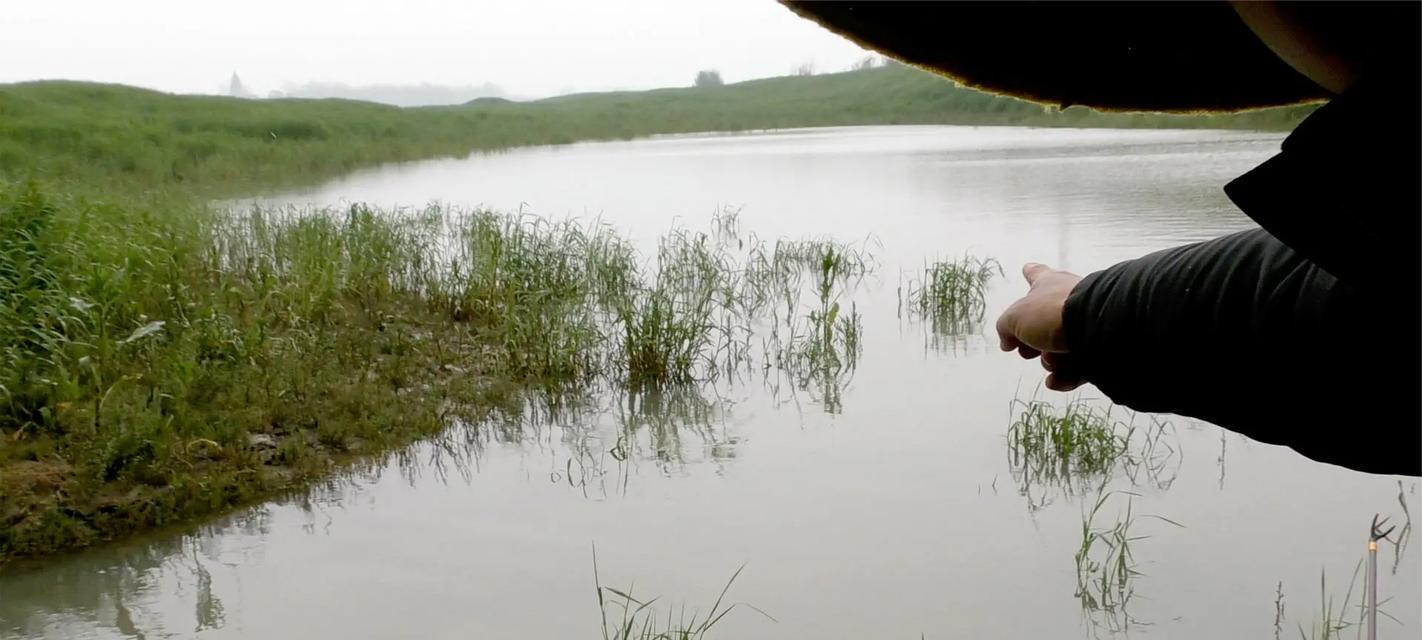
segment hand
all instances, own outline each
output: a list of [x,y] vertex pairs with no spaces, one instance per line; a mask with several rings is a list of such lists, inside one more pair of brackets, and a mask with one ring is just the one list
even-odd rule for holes
[[1065,271],[1054,270],[1040,263],[1027,263],[1021,272],[1030,286],[1027,294],[1012,304],[997,320],[996,326],[1002,351],[1016,350],[1023,358],[1040,358],[1042,365],[1049,373],[1046,382],[1047,388],[1058,391],[1071,391],[1086,382],[1074,368],[1064,338],[1062,315],[1065,302],[1081,277]]

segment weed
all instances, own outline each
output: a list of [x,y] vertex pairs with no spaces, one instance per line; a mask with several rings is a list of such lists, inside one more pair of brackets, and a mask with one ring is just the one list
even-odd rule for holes
[[[1089,511],[1083,515],[1081,530],[1081,543],[1074,555],[1077,581],[1076,595],[1088,620],[1095,624],[1103,621],[1110,631],[1116,632],[1141,623],[1129,614],[1128,606],[1135,593],[1135,580],[1142,575],[1137,569],[1131,546],[1149,537],[1131,532],[1139,520],[1133,513],[1132,499],[1136,494],[1121,492],[1128,497],[1124,514],[1108,528],[1097,524],[1103,508],[1113,493],[1102,491]],[[1145,515],[1138,517],[1157,520],[1178,527],[1183,525],[1160,516]]]
[[986,288],[994,274],[1002,276],[1001,264],[991,258],[981,259],[966,255],[958,260],[928,262],[921,273],[908,281],[906,299],[901,299],[901,306],[906,305],[910,315],[926,320],[931,334],[937,337],[959,336],[975,331],[982,321],[986,306]]
[[1059,408],[1044,401],[1015,399],[1007,435],[1009,465],[1023,495],[1028,497],[1032,509],[1041,508],[1050,502],[1047,495],[1032,495],[1035,487],[1057,487],[1069,493],[1100,491],[1118,470],[1134,486],[1146,485],[1161,489],[1169,489],[1181,461],[1176,445],[1174,428],[1168,423],[1153,418],[1144,426],[1137,425],[1134,414],[1129,422],[1112,419],[1112,409],[1100,410],[1083,401],[1074,400]]
[[593,572],[604,640],[703,640],[728,615],[741,606],[751,609],[773,622],[774,618],[758,608],[744,603],[726,603],[725,599],[731,587],[744,569],[740,567],[730,577],[715,600],[703,615],[694,609],[688,614],[685,605],[668,607],[664,618],[655,608],[659,598],[644,600],[637,598],[632,587],[623,590],[603,585],[600,578],[594,544],[593,553]]

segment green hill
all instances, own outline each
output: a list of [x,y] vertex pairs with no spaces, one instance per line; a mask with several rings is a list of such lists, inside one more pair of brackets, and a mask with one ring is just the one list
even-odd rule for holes
[[571,95],[531,102],[479,100],[461,106],[406,108],[335,99],[252,100],[209,96],[181,96],[116,85],[50,81],[0,86],[0,177],[91,178],[100,175],[120,178],[118,185],[183,183],[217,187],[225,192],[316,180],[377,163],[464,154],[478,150],[601,139],[625,139],[655,134],[843,125],[926,124],[1289,129],[1312,109],[1311,105],[1218,116],[1100,113],[1079,107],[1061,111],[963,88],[936,76],[900,64],[867,70],[814,76],[771,78],[715,87]]

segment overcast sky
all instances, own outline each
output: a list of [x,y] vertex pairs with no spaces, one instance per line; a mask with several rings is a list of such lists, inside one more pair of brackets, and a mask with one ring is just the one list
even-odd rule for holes
[[124,83],[180,93],[222,92],[234,70],[247,88],[261,95],[285,85],[319,81],[353,84],[419,84],[466,85],[493,82],[512,95],[536,97],[572,91],[687,86],[700,68],[718,68],[727,82],[786,74],[796,65],[812,60],[820,70],[841,70],[866,54],[855,45],[795,15],[772,0],[17,0],[5,0],[0,20],[0,82],[58,78]]

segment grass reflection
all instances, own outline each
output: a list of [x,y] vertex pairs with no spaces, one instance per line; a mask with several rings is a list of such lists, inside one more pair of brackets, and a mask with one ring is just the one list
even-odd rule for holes
[[[1136,584],[1142,574],[1132,548],[1149,537],[1140,533],[1139,520],[1156,520],[1177,527],[1184,526],[1163,516],[1134,514],[1132,498],[1137,495],[1126,492],[1102,492],[1088,511],[1082,517],[1080,545],[1074,555],[1077,583],[1075,593],[1085,618],[1093,629],[1104,628],[1114,633],[1126,631],[1131,627],[1147,624],[1133,617],[1129,611],[1129,604],[1136,595]],[[1126,496],[1125,511],[1110,519],[1104,509],[1113,496]]]
[[1166,490],[1173,484],[1182,461],[1175,429],[1170,423],[1151,417],[1143,425],[1137,422],[1139,415],[1132,413],[1126,421],[1113,418],[1114,406],[1103,409],[1081,400],[1073,400],[1060,407],[1044,401],[1015,399],[1012,404],[1010,422],[1006,433],[1009,468],[1021,494],[1028,499],[1029,510],[1036,511],[1052,503],[1056,494],[1081,495],[1102,492],[1113,479],[1122,478],[1131,486]]
[[911,319],[921,322],[925,328],[927,346],[937,352],[954,351],[962,344],[963,338],[980,330],[986,309],[986,290],[992,278],[1003,274],[1000,263],[994,259],[965,255],[957,259],[930,262],[899,287],[899,308],[901,316],[906,310]]

